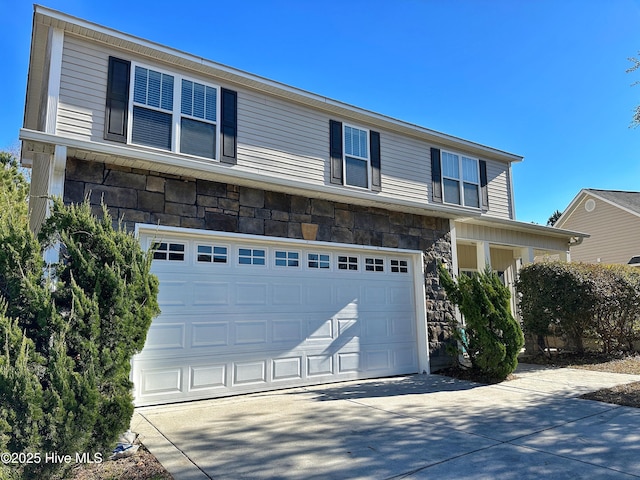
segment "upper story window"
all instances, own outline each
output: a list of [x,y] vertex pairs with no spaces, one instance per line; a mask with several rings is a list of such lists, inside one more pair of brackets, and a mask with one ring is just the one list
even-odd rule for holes
[[181,93],[180,151],[186,153],[202,157],[216,158],[217,108],[217,99],[218,93],[216,88],[182,78]]
[[479,164],[477,159],[444,151],[441,152],[443,189],[444,202],[454,204],[478,208],[480,207],[480,199],[479,195],[480,189]]
[[174,77],[170,75],[138,66],[134,70],[133,116],[131,142],[135,143],[170,150],[172,146],[172,122],[174,87]]
[[330,136],[329,140],[330,152],[330,183],[368,189],[374,191],[381,191],[381,176],[380,133],[365,128],[348,125],[330,119]]
[[431,174],[432,178],[431,193],[431,200],[435,203],[445,203],[474,208],[480,208],[484,211],[489,210],[489,202],[487,168],[487,162],[470,156],[446,151],[431,147]]
[[167,151],[214,159],[231,164],[237,163],[237,92],[194,80],[183,75],[163,71],[109,56],[109,63],[106,98],[104,139],[112,141],[147,146]]
[[369,188],[369,151],[368,147],[369,139],[369,132],[366,130],[344,125],[344,161],[345,183],[347,185],[365,188]]
[[[132,124],[131,143],[138,144],[208,158],[216,159],[217,143],[217,108],[218,88],[137,65],[136,65],[134,69],[132,112]],[[179,78],[178,89],[176,84]]]

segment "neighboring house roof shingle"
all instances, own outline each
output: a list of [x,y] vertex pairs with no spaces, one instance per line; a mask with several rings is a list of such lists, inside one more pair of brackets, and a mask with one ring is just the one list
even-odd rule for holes
[[640,215],[640,192],[592,189],[585,189],[586,192],[589,192],[604,199],[619,205]]

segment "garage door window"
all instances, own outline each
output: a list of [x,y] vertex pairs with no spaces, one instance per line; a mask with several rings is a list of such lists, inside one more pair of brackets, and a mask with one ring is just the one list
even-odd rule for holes
[[241,265],[266,265],[266,253],[264,249],[239,248],[238,263]]
[[275,251],[275,265],[279,267],[299,267],[299,253],[294,251]]
[[151,247],[154,252],[153,257],[154,260],[183,261],[184,261],[185,257],[185,244],[175,243],[161,242],[163,243],[154,243]]
[[366,271],[377,272],[384,272],[384,259],[380,258],[366,258],[365,261],[365,269]]
[[349,256],[338,256],[338,270],[351,270],[353,271],[358,270],[358,258]]
[[308,253],[308,268],[325,269],[330,269],[330,257],[328,254]]
[[207,245],[197,245],[197,261],[201,263],[222,263],[226,264],[228,260],[228,252],[227,247],[223,246]]
[[405,260],[393,260],[392,258],[391,263],[391,271],[395,273],[408,273],[408,262]]

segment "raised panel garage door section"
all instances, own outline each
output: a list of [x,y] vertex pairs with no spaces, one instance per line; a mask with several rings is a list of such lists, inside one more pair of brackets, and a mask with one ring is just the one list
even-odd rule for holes
[[322,243],[176,229],[161,231],[140,229],[140,239],[144,247],[153,250],[152,270],[159,278],[161,315],[153,320],[144,350],[134,358],[132,375],[135,386],[135,401],[138,406],[209,398],[298,386],[419,372],[418,343],[420,319],[416,309],[416,270],[421,261],[418,253]]

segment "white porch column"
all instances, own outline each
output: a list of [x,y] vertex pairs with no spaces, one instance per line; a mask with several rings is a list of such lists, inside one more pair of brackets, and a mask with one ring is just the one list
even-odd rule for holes
[[[67,151],[67,146],[56,145],[54,151],[49,168],[48,193],[49,197],[58,197],[63,198],[64,194],[64,185],[66,169]],[[58,242],[44,252],[44,258],[47,265],[55,264],[59,261],[60,246]],[[46,217],[50,217],[51,207],[51,199],[47,199],[46,204]]]
[[490,246],[489,242],[480,241],[476,243],[476,258],[477,256],[476,264],[478,271],[483,271],[487,265],[491,267],[491,261]]
[[570,262],[570,252],[568,251],[560,251],[559,253],[558,251],[559,259],[560,261],[565,262]]

